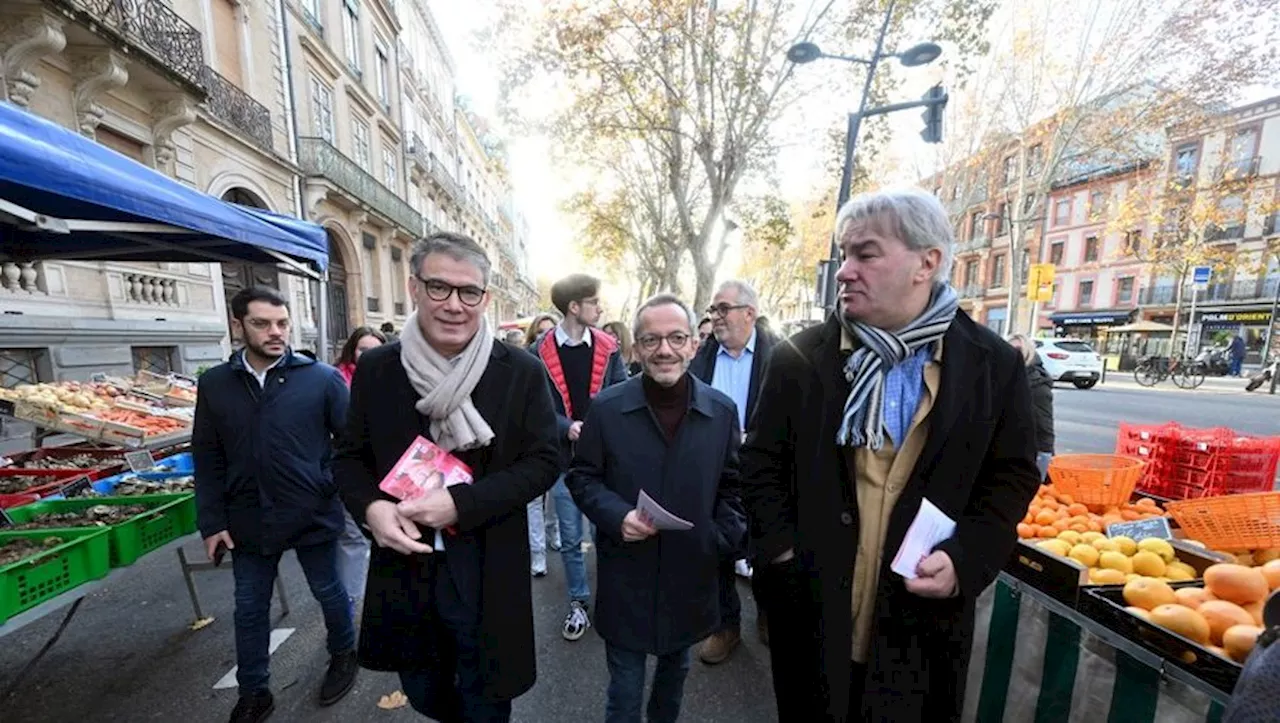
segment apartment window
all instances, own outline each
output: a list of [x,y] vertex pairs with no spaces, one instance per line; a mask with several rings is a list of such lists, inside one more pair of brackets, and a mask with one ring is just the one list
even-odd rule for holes
[[1037,176],[1041,172],[1044,161],[1044,150],[1042,144],[1035,144],[1029,148],[1027,154],[1028,156],[1027,161],[1028,175],[1033,176]]
[[1066,225],[1070,222],[1071,202],[1069,198],[1065,198],[1056,200],[1054,205],[1053,222],[1053,226],[1061,226]]
[[334,139],[333,106],[332,91],[314,74],[311,78],[312,118],[316,134],[326,142],[333,143]]
[[363,120],[352,117],[352,124],[353,151],[354,159],[361,169],[366,169],[371,167],[370,129],[368,123]]
[[390,264],[393,287],[393,311],[396,316],[403,316],[405,312],[405,303],[406,285],[405,262],[402,249],[397,246],[392,246],[389,251],[390,255]]
[[375,83],[378,97],[386,109],[390,107],[389,68],[389,53],[384,43],[379,39],[375,44]]
[[1006,254],[999,254],[992,257],[991,274],[987,284],[991,288],[1000,288],[1006,286]]
[[147,164],[144,153],[145,145],[138,141],[104,126],[99,126],[94,134],[97,142],[140,163]]
[[1022,211],[1024,217],[1030,215],[1034,210],[1036,203],[1036,197],[1034,193],[1029,193],[1024,196]]
[[1131,230],[1125,234],[1125,242],[1126,248],[1130,254],[1135,254],[1139,253],[1141,249],[1142,239],[1141,232],[1137,230]]
[[320,20],[320,0],[303,0],[302,6],[307,20],[321,31],[323,27]]
[[389,145],[384,145],[383,150],[383,176],[385,185],[390,189],[395,190],[398,184],[398,167],[395,148]]
[[1031,261],[1031,256],[1030,251],[1026,248],[1022,248],[1019,267],[1019,278],[1024,285],[1029,278],[1029,269]]
[[349,67],[358,74],[361,70],[360,57],[359,26],[359,0],[343,0],[342,22],[344,49]]
[[1064,252],[1064,244],[1061,242],[1051,244],[1050,249],[1050,262],[1055,266],[1061,266]]
[[1175,174],[1179,179],[1186,178],[1194,178],[1196,174],[1199,146],[1195,143],[1180,146],[1175,153]]
[[[402,124],[405,130],[406,137],[412,139],[417,132],[417,114],[415,106],[411,97],[408,93],[403,93],[402,98],[401,112],[402,116]],[[420,149],[425,152],[427,149]]]
[[1008,231],[1008,204],[1003,202],[998,205],[997,211],[996,228],[996,236],[1004,236]]
[[1253,170],[1251,162],[1257,148],[1258,132],[1256,128],[1249,128],[1238,131],[1232,138],[1230,144],[1230,159],[1228,167],[1229,177],[1239,177],[1252,174]]
[[136,346],[131,348],[134,370],[138,372],[145,371],[157,374],[168,374],[175,371],[173,363],[177,347],[154,347]]
[[1106,209],[1106,193],[1100,190],[1096,190],[1090,193],[1090,213],[1092,218],[1096,219],[1104,217]]
[[1086,237],[1084,249],[1084,263],[1095,262],[1098,260],[1099,250],[1099,242],[1096,236]]
[[978,271],[978,260],[971,260],[966,263],[965,269],[964,282],[966,287],[975,285],[977,283]]
[[1134,277],[1124,277],[1117,280],[1117,305],[1126,305],[1132,303],[1133,299],[1134,285]]
[[245,88],[244,84],[241,65],[240,26],[237,4],[231,0],[213,0],[210,6],[212,17],[216,70],[228,80],[239,88]]
[[983,221],[983,211],[976,211],[971,214],[970,221],[970,239],[975,240],[984,236]]
[[1078,289],[1078,306],[1084,307],[1092,305],[1093,297],[1094,281],[1089,280],[1079,282]]
[[1011,155],[1003,159],[1003,184],[1007,186],[1017,180],[1017,156]]
[[377,245],[377,239],[372,233],[362,232],[361,237],[362,253],[365,268],[363,270],[364,286],[367,310],[376,314],[380,309],[379,294],[381,283],[380,272],[378,268],[376,251]]

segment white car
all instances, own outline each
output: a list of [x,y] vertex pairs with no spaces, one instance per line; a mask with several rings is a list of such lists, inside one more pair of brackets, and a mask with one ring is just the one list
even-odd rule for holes
[[1103,368],[1103,360],[1087,342],[1073,339],[1034,339],[1042,363],[1050,378],[1055,381],[1070,382],[1080,389],[1091,389],[1101,380]]

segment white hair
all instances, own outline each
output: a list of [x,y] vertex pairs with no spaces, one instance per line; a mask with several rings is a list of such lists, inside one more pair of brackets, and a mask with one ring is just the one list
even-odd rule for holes
[[689,322],[689,329],[691,336],[697,328],[698,322],[696,317],[691,308],[676,295],[668,293],[661,293],[648,298],[638,309],[634,318],[632,333],[633,338],[638,339],[641,334],[641,317],[644,312],[649,309],[667,305],[674,305],[683,311]]
[[908,248],[919,252],[937,247],[941,252],[941,260],[934,274],[934,281],[946,281],[950,276],[953,259],[954,234],[945,208],[934,195],[918,188],[907,188],[862,193],[848,200],[838,212],[835,227],[837,238],[841,240],[849,224],[867,221],[877,217],[885,219]]
[[744,281],[736,279],[731,279],[722,283],[719,287],[717,293],[730,289],[735,290],[737,294],[736,299],[737,303],[748,306],[759,313],[759,305],[758,294],[750,284]]

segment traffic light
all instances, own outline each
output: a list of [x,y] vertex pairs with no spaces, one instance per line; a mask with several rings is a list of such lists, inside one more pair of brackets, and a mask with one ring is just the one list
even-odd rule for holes
[[943,114],[948,98],[941,85],[934,85],[921,99],[927,104],[926,109],[922,116],[925,126],[920,135],[926,143],[938,143],[942,141],[943,125]]

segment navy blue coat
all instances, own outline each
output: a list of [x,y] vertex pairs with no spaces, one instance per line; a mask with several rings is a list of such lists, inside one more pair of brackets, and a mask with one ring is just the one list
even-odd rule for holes
[[205,372],[199,380],[192,441],[195,476],[198,526],[203,538],[227,529],[237,549],[271,555],[288,549],[337,539],[344,525],[341,503],[331,473],[331,438],[344,428],[349,390],[337,369],[289,351],[280,364],[269,370],[265,385],[261,389],[237,350],[227,362]]
[[[565,482],[581,510],[598,526],[598,575],[595,626],[603,639],[625,649],[655,654],[676,652],[706,637],[719,626],[718,565],[720,558],[740,546],[746,531],[746,518],[739,500],[738,448],[742,439],[735,405],[728,397],[691,376],[689,411],[669,444],[646,401],[641,376],[604,390],[593,400]],[[642,542],[623,542],[621,528],[625,515],[635,507],[641,488],[668,511],[695,524],[689,531],[664,531]]]

